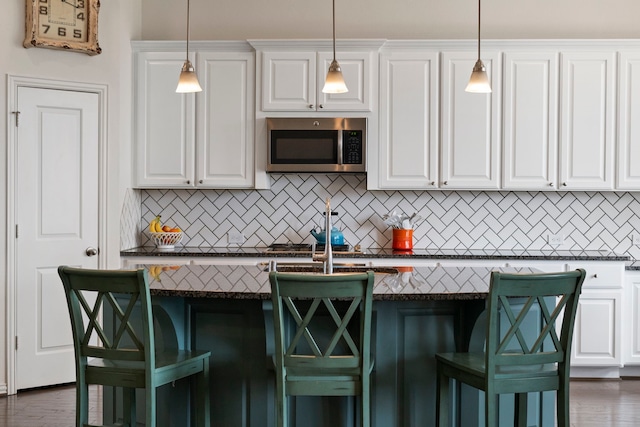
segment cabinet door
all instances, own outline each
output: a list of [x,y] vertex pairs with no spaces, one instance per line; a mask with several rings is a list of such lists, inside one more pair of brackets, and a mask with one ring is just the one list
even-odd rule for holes
[[625,326],[628,325],[625,329],[625,334],[623,352],[623,361],[625,365],[630,364],[636,365],[640,364],[640,314],[638,309],[640,306],[640,272],[636,271],[627,272],[627,278],[625,290],[625,302],[623,320]]
[[640,190],[640,162],[636,161],[640,158],[640,121],[637,119],[640,115],[640,58],[640,52],[622,52],[619,56],[619,84],[618,91],[619,97],[618,126],[618,159],[617,188],[625,190]]
[[179,94],[175,92],[181,68],[185,59],[183,53],[141,52],[136,54],[135,71],[136,88],[135,98],[136,172],[136,183],[138,187],[152,188],[156,187],[193,187],[194,183],[195,107],[195,94]]
[[316,52],[264,52],[262,56],[262,110],[267,111],[307,111],[316,109]]
[[441,188],[446,189],[498,189],[500,184],[499,175],[500,143],[499,126],[500,74],[499,55],[495,52],[482,52],[482,59],[487,69],[492,88],[492,93],[484,94],[464,92],[477,57],[475,52],[443,52],[441,130],[442,134],[441,147]]
[[338,94],[326,94],[322,92],[327,72],[333,59],[333,52],[318,52],[317,87],[317,98],[319,102],[316,109],[335,111],[371,111],[372,97],[372,73],[373,51],[348,52],[338,52],[337,57],[349,92]]
[[380,82],[379,189],[424,189],[435,188],[437,184],[438,146],[438,52],[407,53],[398,52],[381,54]]
[[503,112],[504,124],[503,145],[504,149],[503,164],[503,188],[510,190],[547,190],[555,188],[557,184],[557,145],[558,65],[557,54],[553,52],[539,52],[534,53],[504,53],[504,99]]
[[571,361],[571,366],[619,366],[622,360],[621,355],[621,314],[622,290],[583,289],[579,301],[575,324]]
[[198,54],[198,73],[204,90],[198,99],[197,121],[198,125],[196,174],[198,187],[221,188],[252,188],[254,179],[254,110],[255,61],[253,52],[204,52]]
[[560,163],[561,189],[573,190],[613,189],[614,99],[614,79],[613,72],[614,52],[573,52],[562,54],[560,129],[561,163]]

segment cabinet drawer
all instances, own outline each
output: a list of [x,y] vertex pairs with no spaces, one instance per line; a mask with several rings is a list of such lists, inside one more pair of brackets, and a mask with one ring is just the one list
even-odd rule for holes
[[574,270],[578,268],[583,268],[586,272],[586,277],[583,286],[585,288],[621,288],[623,284],[624,272],[624,263],[618,263],[612,264],[604,263],[588,263],[584,264],[568,264],[568,270]]

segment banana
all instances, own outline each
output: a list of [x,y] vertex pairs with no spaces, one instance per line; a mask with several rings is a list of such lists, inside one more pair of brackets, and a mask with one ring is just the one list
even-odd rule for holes
[[162,272],[162,268],[161,267],[156,265],[153,265],[149,267],[149,273],[153,279],[161,283],[160,274]]
[[160,215],[158,215],[150,222],[149,227],[149,231],[152,232],[162,232],[162,228],[160,222]]

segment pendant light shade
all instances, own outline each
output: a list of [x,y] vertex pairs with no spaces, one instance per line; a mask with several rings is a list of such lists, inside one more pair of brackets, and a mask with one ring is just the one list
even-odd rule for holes
[[337,61],[334,59],[330,66],[325,80],[325,84],[322,91],[324,93],[343,93],[348,92],[348,88],[346,86],[341,69]]
[[184,64],[181,71],[179,78],[178,86],[176,89],[176,93],[190,93],[203,91],[200,85],[192,63],[187,59]]
[[181,71],[178,84],[176,91],[178,93],[190,93],[203,91],[198,81],[198,79],[193,66],[189,59],[190,12],[190,0],[187,0],[187,27],[186,50],[186,59]]
[[325,80],[325,84],[322,90],[323,93],[345,93],[349,91],[344,80],[340,66],[336,59],[336,47],[335,24],[335,0],[333,0],[332,6],[333,14],[333,59],[331,63]]
[[478,57],[473,69],[469,82],[465,90],[466,92],[479,93],[490,93],[492,91],[488,76],[486,72],[486,68],[481,59],[480,54],[480,48],[481,10],[481,0],[478,0],[478,41],[477,45],[478,53]]
[[466,92],[479,93],[488,93],[492,92],[488,76],[486,72],[486,68],[482,61],[478,59],[474,66],[469,82],[465,90]]

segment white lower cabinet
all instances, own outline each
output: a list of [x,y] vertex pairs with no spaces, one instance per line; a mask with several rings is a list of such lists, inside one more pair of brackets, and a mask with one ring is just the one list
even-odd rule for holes
[[628,271],[626,274],[626,279],[624,297],[623,338],[623,360],[625,367],[640,366],[640,316],[639,312],[640,302],[640,271]]
[[571,356],[572,376],[577,377],[619,377],[619,369],[622,365],[622,329],[624,266],[624,262],[608,263],[589,262],[578,264],[569,264],[566,270],[573,270],[579,268],[584,268],[587,274],[579,301],[574,330],[574,336]]

